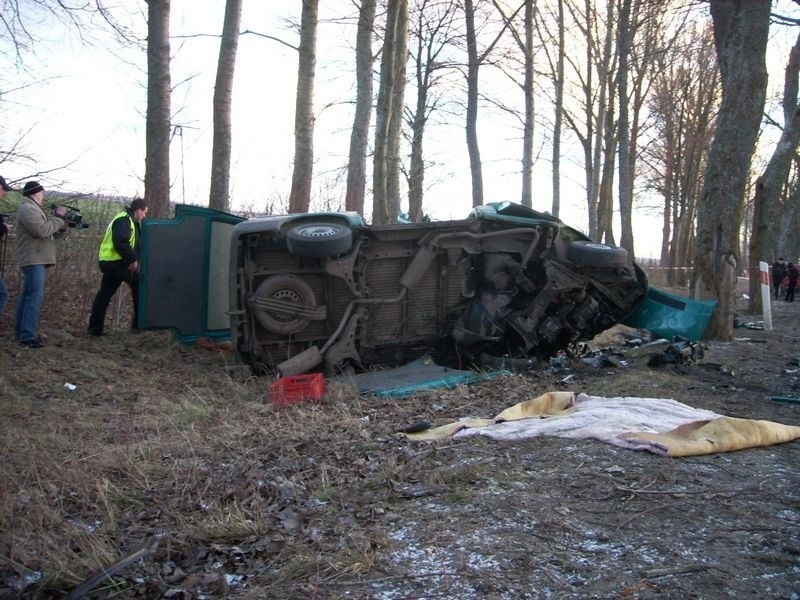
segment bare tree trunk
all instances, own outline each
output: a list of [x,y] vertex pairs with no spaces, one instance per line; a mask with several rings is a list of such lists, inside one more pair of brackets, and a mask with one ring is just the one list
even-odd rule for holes
[[[589,65],[589,69],[597,69],[599,90],[591,89],[587,90],[588,96],[592,96],[596,92],[598,96],[596,107],[596,116],[593,113],[595,106],[588,104],[585,108],[586,121],[591,124],[594,116],[594,121],[592,126],[594,138],[593,147],[593,153],[588,173],[590,181],[589,189],[591,193],[589,197],[590,225],[589,236],[595,239],[601,239],[604,233],[599,226],[601,218],[602,202],[600,196],[602,190],[600,186],[605,148],[610,147],[603,143],[606,129],[610,124],[608,113],[612,104],[610,96],[611,92],[611,82],[614,75],[611,70],[613,41],[613,26],[612,21],[614,0],[606,0],[606,21],[603,51],[599,63]],[[587,2],[587,14],[595,9],[589,7]],[[598,20],[595,13],[593,21]],[[594,229],[591,228],[594,220]],[[592,134],[587,131],[587,136]]]
[[[616,245],[613,229],[613,214],[614,204],[613,189],[615,174],[615,160],[617,139],[613,111],[609,108],[606,112],[606,120],[599,129],[603,134],[602,155],[602,166],[597,169],[601,173],[597,197],[597,225],[596,240],[611,245]],[[613,101],[609,98],[609,104],[613,106]]]
[[420,85],[422,77],[418,70],[417,100],[411,125],[412,134],[411,145],[411,153],[408,176],[409,217],[412,222],[420,222],[423,216],[422,204],[423,194],[424,172],[423,144],[425,124],[428,107],[427,106],[428,88],[425,84]]
[[422,204],[424,175],[423,141],[428,109],[428,94],[430,83],[430,78],[433,66],[429,59],[432,39],[428,38],[429,31],[425,26],[425,10],[428,4],[424,0],[418,10],[415,20],[417,25],[414,34],[416,41],[416,47],[414,55],[417,94],[416,103],[411,123],[411,154],[408,175],[409,219],[414,222],[420,222],[423,216]]
[[768,36],[771,2],[767,0],[732,1],[728,0],[711,0],[710,5],[722,82],[723,97],[718,119],[716,135],[712,146],[699,206],[697,238],[695,248],[693,297],[717,300],[718,304],[710,320],[705,336],[710,339],[728,340],[732,338],[737,276],[740,267],[739,240],[743,203],[751,160],[765,103],[767,79],[765,55]]
[[171,107],[170,100],[171,85],[170,74],[170,54],[169,31],[170,0],[148,0],[148,43],[147,47],[148,67],[148,78],[146,124],[145,197],[151,216],[161,218],[168,216],[170,209],[170,174],[169,146],[171,129],[170,118]]
[[209,204],[210,208],[226,212],[230,210],[230,168],[232,141],[231,108],[233,83],[238,43],[242,6],[242,0],[227,0],[219,54],[213,104],[213,119],[214,123]]
[[619,152],[619,186],[618,191],[621,222],[621,238],[620,245],[630,251],[631,255],[635,255],[632,221],[632,196],[633,177],[630,158],[630,139],[628,85],[629,56],[632,43],[632,35],[630,24],[631,0],[622,0],[620,10],[618,41],[619,66],[618,85],[619,120],[618,124]]
[[563,113],[565,46],[564,0],[557,0],[558,16],[558,50],[555,86],[555,119],[553,137],[552,159],[553,163],[552,182],[553,193],[552,198],[552,215],[558,218],[560,214],[560,170],[561,136]]
[[356,78],[357,84],[355,113],[353,127],[351,134],[349,154],[346,197],[345,202],[346,210],[363,214],[366,182],[366,155],[372,107],[373,81],[373,68],[372,39],[376,8],[376,0],[362,0],[359,15],[356,49]]
[[295,146],[294,165],[289,203],[289,213],[308,212],[310,203],[312,177],[313,173],[313,145],[314,123],[313,107],[316,52],[316,35],[318,16],[318,0],[302,0],[302,4],[295,119]]
[[779,222],[777,209],[781,196],[781,192],[786,184],[793,158],[800,143],[800,104],[798,104],[798,93],[800,77],[800,35],[790,53],[785,72],[783,103],[784,127],[779,141],[762,175],[757,180],[754,200],[753,231],[749,247],[749,274],[750,308],[751,312],[760,312],[761,308],[759,261],[763,260],[769,263],[776,257],[770,256],[778,232],[775,224]]
[[528,207],[532,207],[532,187],[533,153],[535,107],[534,76],[533,19],[535,7],[533,0],[525,0],[524,27],[525,31],[524,54],[524,69],[525,73],[524,88],[524,113],[522,167],[522,183],[521,204]]
[[478,56],[475,26],[475,16],[473,0],[464,0],[464,6],[466,22],[468,64],[467,69],[467,95],[466,128],[467,145],[470,163],[470,169],[472,184],[472,206],[482,205],[484,198],[483,191],[482,168],[477,132],[479,73],[480,60]]
[[389,212],[389,222],[396,222],[401,209],[400,175],[401,169],[400,145],[402,134],[402,127],[404,120],[404,96],[406,80],[408,47],[408,5],[407,0],[397,0],[397,18],[395,32],[396,37],[394,50],[395,54],[393,79],[395,83],[391,100],[391,116],[388,129],[387,158],[389,169],[387,184],[387,201]]
[[[376,112],[375,148],[373,162],[373,224],[383,224],[396,222],[397,218],[396,202],[400,199],[393,199],[392,194],[397,194],[398,168],[398,151],[400,126],[397,122],[402,123],[402,103],[404,82],[396,79],[400,73],[405,74],[405,67],[398,66],[398,61],[405,64],[407,43],[401,36],[406,37],[407,29],[407,0],[399,0],[389,3],[381,64],[380,80]],[[400,114],[393,114],[399,108]]]

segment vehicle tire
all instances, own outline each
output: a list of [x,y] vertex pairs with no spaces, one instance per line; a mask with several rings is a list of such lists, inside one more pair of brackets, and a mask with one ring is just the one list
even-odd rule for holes
[[613,268],[626,266],[629,262],[629,254],[626,249],[607,245],[589,241],[576,241],[570,243],[567,249],[567,258],[574,263],[585,266],[596,267],[609,267]]
[[289,252],[299,256],[321,257],[339,255],[347,252],[352,247],[352,232],[348,227],[333,223],[305,223],[290,229],[287,234],[287,245]]
[[[310,285],[299,276],[286,274],[287,275],[274,275],[267,278],[259,285],[255,292],[256,302],[260,301],[277,300],[296,304],[300,307],[316,307],[316,297]],[[291,310],[285,311],[279,311],[254,306],[253,310],[256,318],[263,328],[270,332],[281,335],[288,335],[302,331],[310,324],[310,320],[297,315],[291,314]]]

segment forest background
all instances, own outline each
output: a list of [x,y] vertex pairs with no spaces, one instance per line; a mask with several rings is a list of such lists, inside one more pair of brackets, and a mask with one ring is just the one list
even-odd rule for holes
[[179,0],[91,4],[28,0],[3,3],[2,74],[1,172],[14,184],[35,177],[49,189],[68,190],[83,198],[144,195],[156,216],[167,216],[171,200],[254,214],[274,214],[288,211],[355,209],[374,222],[390,222],[402,211],[412,218],[461,218],[483,201],[513,200],[562,217],[597,240],[626,247],[638,256],[657,258],[675,286],[691,283],[694,296],[717,298],[721,306],[710,334],[723,338],[730,333],[735,278],[762,259],[800,254],[797,223],[797,111],[796,2],[780,1],[519,0],[445,0],[248,2],[233,0],[202,8]]

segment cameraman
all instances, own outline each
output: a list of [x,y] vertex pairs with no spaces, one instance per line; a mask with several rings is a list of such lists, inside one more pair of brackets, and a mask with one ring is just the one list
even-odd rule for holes
[[[3,278],[3,270],[5,265],[3,264],[4,252],[0,257],[0,315],[3,312],[8,300],[8,290]],[[0,219],[0,245],[5,244],[7,239],[6,237],[9,232],[9,227],[4,221],[4,219]],[[0,176],[0,200],[4,199],[7,192],[11,190],[3,176]]]
[[93,303],[87,331],[87,336],[100,336],[105,334],[104,329],[105,314],[113,296],[123,282],[127,283],[131,292],[133,303],[133,311],[132,330],[138,330],[138,299],[140,232],[140,224],[147,214],[147,206],[144,200],[138,198],[133,200],[130,207],[115,215],[109,224],[99,249],[99,264],[102,275],[101,285]]
[[44,295],[46,268],[55,265],[56,260],[55,245],[53,235],[66,229],[67,223],[57,215],[49,217],[43,212],[41,205],[44,198],[44,189],[37,181],[27,181],[23,189],[23,200],[17,212],[17,233],[16,238],[17,264],[23,275],[22,291],[20,293],[15,312],[15,339],[24,346],[31,348],[40,348],[44,345],[37,334],[39,318]]

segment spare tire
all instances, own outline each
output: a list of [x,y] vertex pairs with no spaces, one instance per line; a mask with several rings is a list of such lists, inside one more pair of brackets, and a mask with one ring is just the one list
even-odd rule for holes
[[567,257],[571,262],[584,266],[614,268],[627,266],[629,263],[629,255],[628,250],[590,241],[575,241],[570,243],[567,249]]
[[300,332],[310,324],[310,320],[303,317],[300,311],[295,312],[290,305],[296,304],[298,309],[316,306],[316,298],[313,290],[308,283],[299,276],[288,274],[270,276],[263,280],[256,290],[255,295],[257,300],[268,301],[272,300],[277,301],[274,308],[254,306],[254,315],[263,328],[278,335],[288,335]]
[[348,252],[352,245],[352,231],[348,227],[333,223],[305,223],[294,227],[287,232],[287,247],[290,253],[300,256],[321,257],[338,255]]

